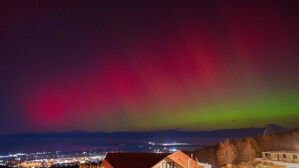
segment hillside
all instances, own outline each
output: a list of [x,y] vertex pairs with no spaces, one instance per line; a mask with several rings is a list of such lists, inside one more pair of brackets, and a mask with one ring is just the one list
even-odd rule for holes
[[[256,153],[256,157],[261,157],[261,153],[262,151],[283,150],[299,150],[299,129],[293,129],[291,130],[274,134],[267,134],[260,136],[255,137],[253,138],[254,140],[253,147]],[[200,162],[209,163],[213,165],[215,167],[219,166],[219,162],[218,164],[217,159],[216,153],[219,148],[219,144],[217,144],[217,145],[205,147],[191,152],[195,158],[197,158]],[[245,146],[247,138],[241,138],[239,139],[232,139],[231,142],[236,147],[237,153],[237,157],[235,161],[235,165],[241,162],[242,161],[241,152]]]

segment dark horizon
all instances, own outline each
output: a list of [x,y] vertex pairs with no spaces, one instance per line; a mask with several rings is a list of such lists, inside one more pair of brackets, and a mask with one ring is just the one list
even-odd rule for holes
[[[222,130],[206,131],[167,130],[140,132],[87,132],[43,133],[12,134],[8,135],[0,135],[0,153],[4,154],[18,152],[51,152],[60,151],[68,153],[79,153],[90,150],[94,152],[100,153],[112,151],[139,152],[151,152],[153,151],[145,147],[149,145],[148,142],[154,142],[159,146],[163,146],[162,143],[170,143],[174,142],[181,143],[186,143],[190,145],[177,146],[177,149],[190,151],[207,146],[214,145],[226,139],[236,139],[261,136],[265,134],[270,135],[283,132],[293,131],[299,129],[284,128],[270,124],[267,131],[263,128],[246,128]],[[139,147],[143,145],[143,149]]]
[[[255,136],[262,135],[265,129],[263,128],[244,128],[242,129],[225,130],[205,131],[193,131],[171,130],[152,131],[144,132],[81,132],[51,133],[30,133],[24,134],[0,135],[0,153],[15,152],[54,152],[58,150],[65,152],[72,152],[70,153],[78,152],[90,149],[100,152],[115,150],[135,152],[145,151],[149,149],[139,149],[138,146],[147,144],[147,142],[152,141],[156,143],[183,142],[193,144],[184,149],[197,149],[204,146],[213,145],[227,138],[244,138],[250,136]],[[275,130],[275,132],[279,132],[282,130]]]

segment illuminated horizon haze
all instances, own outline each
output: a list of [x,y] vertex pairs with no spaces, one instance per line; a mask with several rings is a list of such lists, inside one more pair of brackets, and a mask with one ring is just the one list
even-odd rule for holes
[[202,1],[61,1],[33,1],[5,0],[0,3],[0,133],[51,132],[78,131],[141,131],[170,129],[209,130],[254,127],[264,127],[268,124],[275,124],[285,127],[298,127],[299,113],[299,14],[298,1],[244,0],[240,1],[224,0]]

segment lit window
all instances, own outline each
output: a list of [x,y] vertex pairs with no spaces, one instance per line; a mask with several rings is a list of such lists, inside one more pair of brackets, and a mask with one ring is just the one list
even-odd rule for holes
[[162,164],[162,168],[174,168],[174,162],[163,162]]

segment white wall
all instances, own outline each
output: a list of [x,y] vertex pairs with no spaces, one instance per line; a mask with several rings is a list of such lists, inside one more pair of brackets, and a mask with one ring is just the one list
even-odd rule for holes
[[[162,160],[151,168],[166,168],[165,166],[163,167],[163,162],[173,162],[173,161],[167,158],[166,158]],[[182,166],[178,165],[174,162],[174,168],[184,168]],[[166,167],[169,168],[171,167]]]

